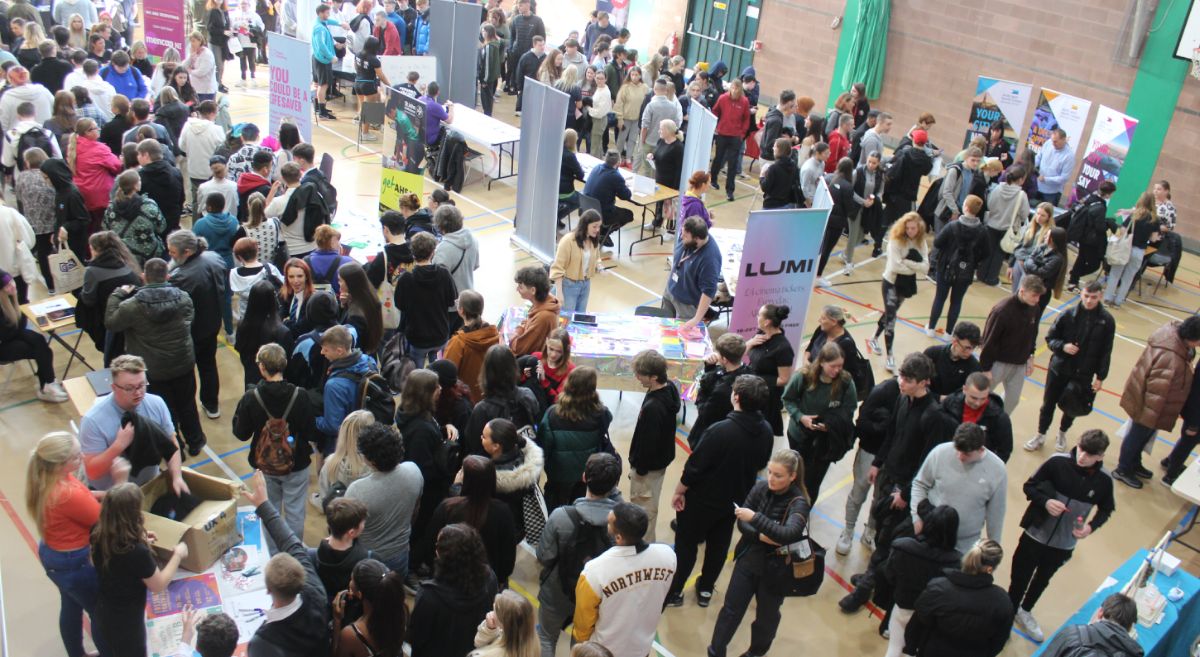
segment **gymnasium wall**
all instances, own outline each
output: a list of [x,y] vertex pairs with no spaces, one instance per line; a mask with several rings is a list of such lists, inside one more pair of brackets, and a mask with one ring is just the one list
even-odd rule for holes
[[[1038,87],[1046,87],[1093,101],[1092,118],[1099,103],[1124,111],[1138,69],[1113,63],[1112,53],[1131,0],[1008,0],[985,3],[951,3],[934,0],[893,0],[883,90],[872,105],[892,112],[898,119],[893,132],[903,134],[922,111],[932,112],[938,120],[930,138],[951,153],[961,146],[978,74],[1033,84],[1035,102]],[[759,37],[765,46],[755,59],[765,98],[772,98],[784,87],[814,98],[820,107],[826,107],[843,27],[830,29],[830,22],[856,1],[820,0],[773,0],[764,4]],[[1200,239],[1200,187],[1195,186],[1196,153],[1200,152],[1200,82],[1189,77],[1184,84],[1152,178],[1170,179],[1179,216],[1179,232],[1190,241]],[[1178,34],[1177,26],[1167,25],[1161,29],[1173,30],[1172,43]]]
[[[672,32],[678,31],[682,43],[683,31],[686,27],[687,0],[630,0],[630,44],[639,51],[639,62],[644,63],[648,61],[646,55],[662,46]],[[538,4],[538,12],[545,22],[550,45],[557,47],[572,29],[583,32],[589,13],[597,8],[595,0],[547,0]]]

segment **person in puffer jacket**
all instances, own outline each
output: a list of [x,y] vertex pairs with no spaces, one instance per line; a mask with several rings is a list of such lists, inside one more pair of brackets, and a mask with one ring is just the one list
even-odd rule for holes
[[734,552],[739,555],[725,597],[725,602],[718,616],[707,652],[710,657],[723,657],[753,597],[756,601],[756,617],[752,625],[749,650],[745,654],[767,655],[781,619],[780,609],[784,599],[779,572],[792,570],[776,552],[776,546],[787,546],[802,539],[807,531],[810,509],[809,497],[803,486],[803,463],[799,453],[789,449],[782,449],[774,453],[767,466],[767,480],[756,483],[747,496],[743,505],[734,512],[742,537]]
[[1035,275],[1042,279],[1046,287],[1039,299],[1039,313],[1044,314],[1052,295],[1060,298],[1067,271],[1067,237],[1066,230],[1060,227],[1055,227],[1045,234],[1045,242],[1035,248],[1032,254],[1022,262],[1023,275]]
[[925,515],[922,530],[918,536],[899,538],[892,543],[890,556],[884,567],[884,573],[891,586],[894,605],[891,611],[888,625],[889,643],[885,657],[900,657],[904,646],[905,630],[918,598],[932,579],[939,577],[944,570],[956,568],[962,562],[962,555],[956,548],[958,528],[958,513],[952,506],[942,505],[932,509]]
[[1014,615],[1012,605],[1005,590],[993,583],[993,574],[1003,559],[1003,548],[992,539],[978,541],[963,559],[962,569],[946,569],[943,576],[933,579],[916,600],[914,612],[905,631],[905,654],[921,657],[996,657],[1002,651],[1009,636]]
[[166,221],[154,200],[140,195],[141,180],[137,171],[130,170],[123,173],[117,178],[117,188],[113,201],[104,212],[103,229],[114,232],[126,245],[141,266],[150,258],[161,258],[167,253],[161,236],[166,232]]
[[596,390],[597,374],[595,368],[577,367],[568,375],[563,389],[558,396],[556,404],[548,409],[538,427],[538,440],[545,452],[547,480],[546,491],[547,511],[570,503],[585,493],[582,475],[588,457],[600,451],[605,442],[613,416],[600,400]]
[[115,176],[123,171],[122,161],[115,156],[106,144],[98,140],[99,129],[95,122],[90,119],[80,119],[76,124],[75,133],[70,136],[66,160],[73,170],[75,183],[83,197],[85,205],[92,219],[93,226],[98,228],[103,218],[103,212],[109,202],[109,194],[113,187]]
[[1137,605],[1131,598],[1120,593],[1113,593],[1102,601],[1098,618],[1089,624],[1062,628],[1042,653],[1046,657],[1068,657],[1079,654],[1113,657],[1142,657],[1145,651],[1130,634],[1137,619]]

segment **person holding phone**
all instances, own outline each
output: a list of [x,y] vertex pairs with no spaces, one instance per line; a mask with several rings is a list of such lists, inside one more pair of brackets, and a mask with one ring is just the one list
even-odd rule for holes
[[841,348],[836,342],[829,342],[820,348],[814,361],[792,376],[782,394],[782,402],[789,415],[788,442],[805,460],[804,486],[812,501],[816,501],[820,486],[831,464],[841,459],[852,445],[854,437],[853,413],[857,405],[857,394],[853,379],[844,367],[845,361]]

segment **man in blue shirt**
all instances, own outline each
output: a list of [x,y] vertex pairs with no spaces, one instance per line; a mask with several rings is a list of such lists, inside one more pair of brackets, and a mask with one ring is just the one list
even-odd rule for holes
[[1044,145],[1037,155],[1035,162],[1038,174],[1037,183],[1037,191],[1041,200],[1057,206],[1061,198],[1063,190],[1073,171],[1075,164],[1074,149],[1068,146],[1068,136],[1062,128],[1057,127],[1052,131],[1051,143]]
[[589,173],[583,193],[599,202],[603,219],[604,246],[613,247],[610,234],[633,221],[633,214],[630,209],[615,206],[618,198],[629,201],[633,195],[617,166],[620,160],[620,153],[609,149],[602,164],[596,167]]
[[398,10],[399,6],[398,0],[388,0],[386,4],[387,10],[386,18],[390,22],[397,28],[401,44],[402,52],[409,42],[409,34],[406,20]]
[[332,34],[329,29],[329,25],[340,26],[344,29],[349,29],[349,25],[329,18],[332,7],[327,4],[319,4],[316,9],[317,19],[313,27],[311,38],[313,57],[313,76],[318,88],[317,92],[316,113],[321,118],[334,121],[337,117],[327,110],[325,103],[329,86],[334,82],[333,69],[333,62],[336,56]]
[[426,106],[426,144],[431,146],[437,143],[442,123],[453,124],[453,105],[448,103],[444,106],[437,101],[440,88],[436,81],[431,81],[426,87],[426,95],[421,97]]
[[123,51],[117,51],[112,57],[110,65],[105,67],[100,73],[100,77],[113,86],[117,93],[125,96],[131,100],[145,98],[148,91],[145,80],[140,72],[130,66],[130,60],[128,54]]
[[674,249],[673,263],[663,300],[663,307],[677,319],[687,320],[680,330],[689,331],[702,321],[716,293],[722,262],[719,247],[709,236],[708,226],[700,216],[692,216],[685,221]]

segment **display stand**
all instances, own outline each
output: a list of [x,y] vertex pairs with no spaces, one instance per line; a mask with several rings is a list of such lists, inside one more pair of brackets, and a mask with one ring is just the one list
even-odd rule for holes
[[477,72],[477,54],[480,26],[480,5],[449,0],[432,0],[430,8],[430,34],[429,45],[430,53],[437,58],[437,80],[441,89],[440,100],[448,100],[474,108],[476,104]]
[[[696,101],[689,104],[688,124],[684,139],[684,153],[680,180],[678,188],[681,201],[688,188],[688,181],[692,174],[698,171],[708,171],[710,167],[711,148],[718,119],[706,108]],[[650,129],[657,130],[657,126],[651,126]]]
[[565,124],[570,98],[566,93],[527,77],[524,83],[523,113],[519,144],[519,170],[523,175],[517,176],[517,199],[512,240],[516,245],[545,263],[549,263],[553,260],[557,245],[556,214],[558,191],[559,174],[563,152],[561,132],[544,130],[543,126],[560,126]]

